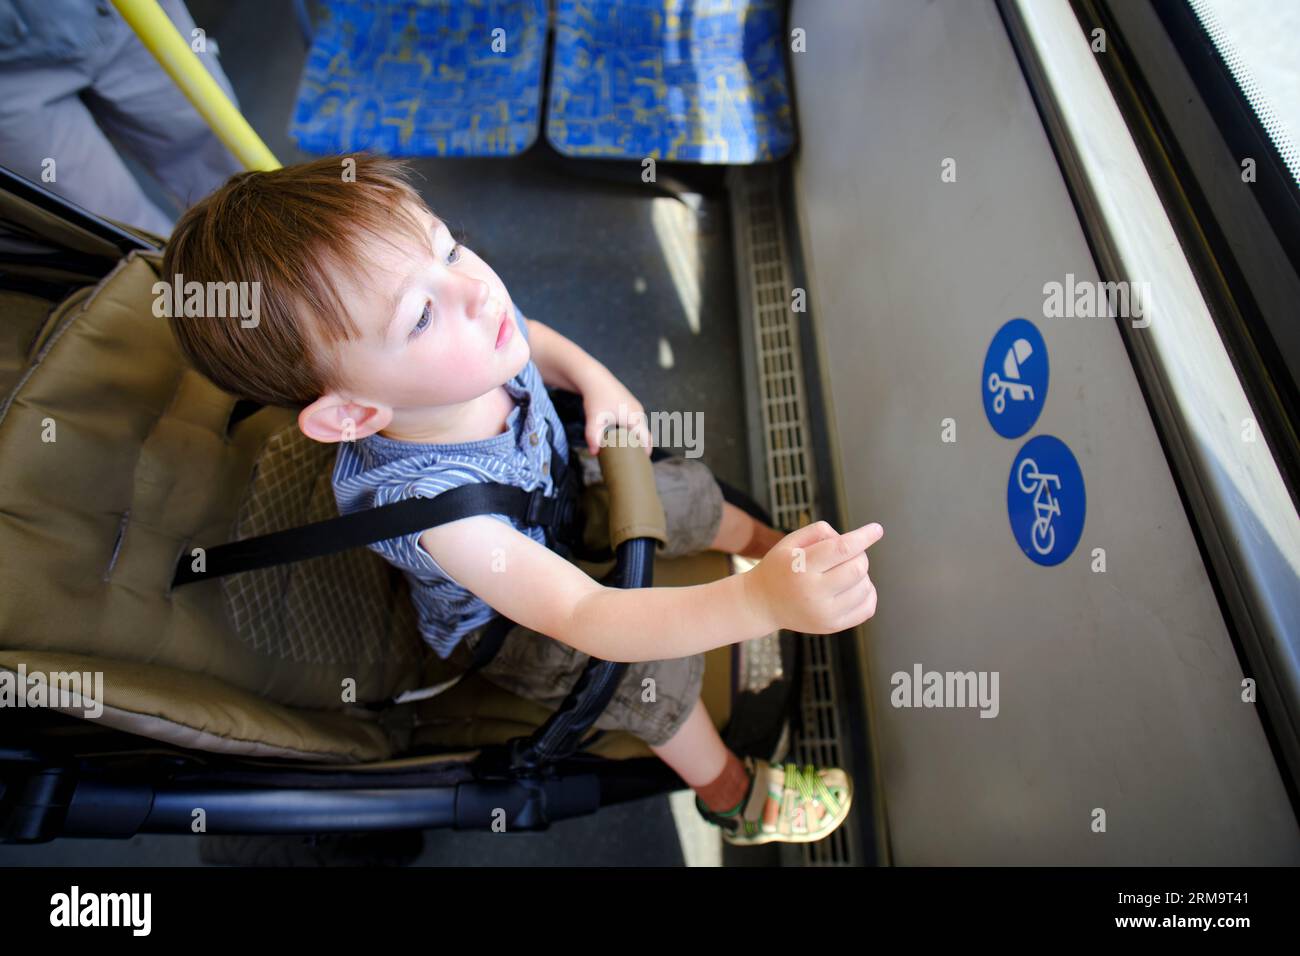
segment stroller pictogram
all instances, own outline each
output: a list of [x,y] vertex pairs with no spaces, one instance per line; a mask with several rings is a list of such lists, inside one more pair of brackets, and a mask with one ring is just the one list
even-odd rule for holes
[[994,413],[1001,415],[1005,410],[1007,402],[1006,396],[1009,391],[1013,401],[1033,400],[1034,396],[1032,386],[1018,381],[1021,377],[1020,371],[1023,364],[1033,353],[1031,342],[1019,337],[1007,351],[1003,363],[1003,379],[996,371],[990,374],[987,385],[990,392],[996,392],[993,402]]

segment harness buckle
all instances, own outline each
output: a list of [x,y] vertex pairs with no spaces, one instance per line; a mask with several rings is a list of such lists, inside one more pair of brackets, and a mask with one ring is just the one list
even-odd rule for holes
[[567,537],[575,533],[579,510],[581,482],[574,467],[567,468],[556,488],[556,518],[557,530]]
[[555,508],[556,498],[545,496],[544,489],[539,487],[530,493],[526,515],[527,522],[531,525],[542,525],[549,528],[553,523],[556,512]]

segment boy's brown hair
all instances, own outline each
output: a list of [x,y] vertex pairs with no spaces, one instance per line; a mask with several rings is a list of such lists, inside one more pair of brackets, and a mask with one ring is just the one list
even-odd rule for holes
[[402,161],[366,154],[330,157],[273,170],[241,172],[183,213],[164,250],[161,280],[171,285],[179,274],[182,282],[257,282],[261,288],[257,324],[245,327],[239,318],[170,316],[169,322],[186,358],[217,385],[238,396],[265,404],[300,409],[339,385],[332,344],[362,334],[344,308],[335,279],[341,271],[359,284],[364,263],[358,240],[364,236],[393,244],[395,228],[424,245],[429,241],[411,206],[428,208],[409,182],[409,169]]

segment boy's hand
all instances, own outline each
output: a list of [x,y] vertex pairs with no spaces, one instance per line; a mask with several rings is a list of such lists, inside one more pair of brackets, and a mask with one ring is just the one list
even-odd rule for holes
[[586,421],[585,436],[588,450],[593,457],[597,455],[601,446],[601,438],[606,428],[612,425],[622,425],[631,431],[632,439],[643,445],[648,456],[651,449],[651,438],[646,415],[642,406],[625,386],[612,375],[601,375],[593,382],[585,386],[582,391]]
[[743,575],[750,587],[749,594],[776,628],[811,634],[835,633],[853,627],[872,617],[877,609],[877,592],[868,575],[867,548],[883,538],[883,527],[877,523],[868,524],[844,534],[838,534],[826,521],[820,521],[792,532],[775,545],[758,565]]

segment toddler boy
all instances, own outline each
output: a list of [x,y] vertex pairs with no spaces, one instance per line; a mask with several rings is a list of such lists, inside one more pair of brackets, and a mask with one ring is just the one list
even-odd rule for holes
[[[340,445],[332,482],[343,514],[476,482],[501,482],[552,493],[551,452],[574,467],[564,429],[546,391],[549,385],[579,393],[587,415],[586,455],[596,454],[606,421],[635,424],[644,410],[617,378],[578,345],[521,312],[492,268],[455,239],[410,185],[402,162],[363,154],[349,159],[328,158],[272,171],[242,173],[183,214],[164,253],[164,278],[180,273],[186,280],[260,283],[257,323],[176,317],[171,322],[187,358],[218,385],[240,397],[299,410],[299,426],[309,438]],[[876,599],[864,550],[884,533],[876,523],[840,535],[822,521],[784,536],[723,501],[711,473],[699,460],[673,457],[651,466],[668,525],[664,557],[710,549],[764,559],[748,572],[690,588],[607,588],[545,546],[543,531],[499,515],[477,515],[370,546],[408,575],[421,633],[438,655],[467,663],[496,613],[516,623],[481,675],[506,689],[553,708],[566,697],[590,656],[631,664],[596,728],[625,730],[641,738],[696,791],[698,809],[733,844],[819,841],[842,823],[851,805],[852,783],[840,768],[781,766],[732,753],[722,742],[700,699],[705,651],[786,628],[803,633],[834,633],[874,615]],[[642,701],[643,679],[654,678],[655,700]]]

